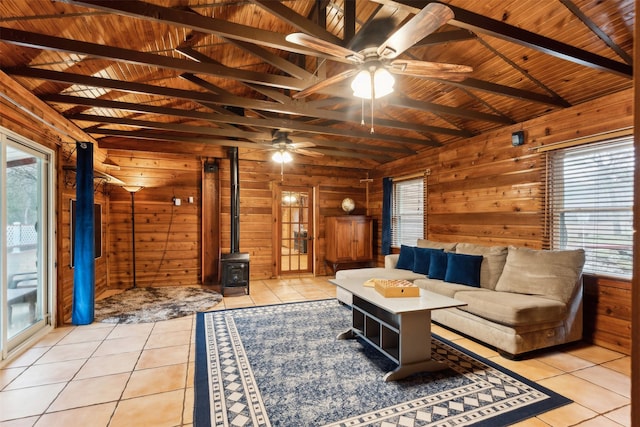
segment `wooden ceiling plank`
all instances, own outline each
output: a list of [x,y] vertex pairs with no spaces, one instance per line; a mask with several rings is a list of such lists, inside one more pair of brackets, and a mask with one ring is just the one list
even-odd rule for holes
[[386,97],[385,101],[392,105],[424,111],[455,116],[473,120],[506,124],[514,124],[515,122],[507,117],[467,110],[459,108],[440,105],[411,99],[404,96],[392,94]]
[[466,78],[464,81],[458,82],[446,80],[432,79],[454,86],[474,90],[478,90],[531,102],[535,102],[558,107],[567,108],[572,105],[561,98],[549,96],[525,90],[480,80],[473,78]]
[[[129,111],[143,113],[147,113],[189,118],[209,121],[268,128],[273,129],[288,129],[319,134],[323,134],[377,141],[382,141],[394,143],[424,144],[426,140],[387,135],[378,133],[373,135],[368,132],[349,129],[339,129],[323,126],[318,126],[302,123],[289,119],[258,119],[233,115],[227,116],[190,110],[177,109],[132,103],[99,99],[94,99],[56,94],[42,95],[43,100],[49,102]],[[430,145],[441,146],[437,141],[429,141]]]
[[0,71],[0,97],[6,100],[17,108],[32,117],[40,123],[58,133],[63,141],[86,141],[96,143],[97,142],[74,123],[65,118],[57,111],[49,105],[38,98],[3,71]]
[[[316,52],[286,41],[285,35],[276,32],[268,31],[214,18],[207,17],[184,10],[156,5],[141,1],[81,0],[64,0],[69,3],[127,16],[189,28],[200,32],[262,45],[268,47],[275,48],[301,54],[318,56]],[[339,58],[327,56],[325,57],[339,61]]]
[[431,34],[424,38],[420,41],[413,45],[413,47],[421,47],[430,46],[452,42],[474,40],[478,37],[473,33],[465,29],[457,29],[455,30],[443,31]]
[[[249,87],[259,93],[261,93],[282,104],[291,101],[289,97],[275,90],[264,87],[260,85],[256,85],[242,82],[245,86]],[[180,47],[175,50],[199,62],[217,64],[217,62],[205,55],[189,47]],[[202,83],[209,83],[191,74],[186,73],[180,76],[203,87],[206,87]],[[310,82],[315,81],[315,77],[308,73],[307,74]],[[206,88],[214,93],[222,93],[220,88],[213,90]],[[231,93],[225,90],[226,94],[231,94]]]
[[580,8],[571,0],[559,0],[568,9],[610,48],[622,59],[628,64],[633,64],[633,60],[632,56],[618,46],[610,37],[582,12]]
[[530,80],[538,87],[539,87],[549,94],[554,99],[556,99],[560,102],[570,106],[571,105],[568,101],[564,100],[561,96],[545,84],[535,77],[530,73],[518,64],[496,49],[483,39],[479,39],[479,43],[494,54]]
[[[149,85],[143,83],[127,82],[122,81],[48,70],[30,68],[6,69],[7,74],[44,79],[54,81],[107,88],[135,93],[139,93],[177,98],[204,103],[210,103],[228,106],[233,106],[253,110],[261,110],[284,114],[311,117],[344,122],[348,118],[344,113],[312,108],[305,104],[292,101],[286,104],[277,103],[240,97],[234,95],[209,93]],[[435,132],[436,128],[432,127],[425,127],[421,124],[405,123],[396,121],[376,119],[376,124],[380,126],[419,132]],[[450,129],[442,128],[443,132],[450,133]],[[359,121],[351,120],[355,123]]]
[[[241,49],[288,74],[293,77],[297,78],[309,83],[313,82],[315,78],[312,74],[302,68],[297,66],[289,61],[261,47],[254,44],[238,40],[230,39],[224,39],[228,42],[235,45]],[[179,46],[176,51],[192,59],[202,62],[211,62],[209,61],[203,61],[199,59],[202,55],[210,60],[212,59],[202,54],[193,48],[188,46]],[[197,53],[200,55],[193,55]]]
[[[447,22],[451,25],[481,34],[492,36],[566,60],[595,69],[615,74],[629,79],[633,78],[633,66],[613,60],[567,44],[503,22],[448,4],[454,13],[454,18]],[[393,3],[399,3],[414,9],[420,9],[429,4],[430,0],[394,0]]]
[[341,45],[343,44],[342,40],[326,30],[325,28],[315,24],[307,18],[300,15],[291,9],[279,2],[275,2],[271,0],[251,0],[251,2],[259,6],[266,11],[292,26],[298,30],[331,43]]
[[231,68],[211,63],[203,63],[144,52],[63,38],[24,31],[4,27],[0,27],[0,40],[14,44],[39,49],[47,49],[79,54],[127,63],[150,66],[174,70],[182,72],[189,72],[208,75],[287,89],[301,90],[306,87],[306,83],[296,78],[281,76]]

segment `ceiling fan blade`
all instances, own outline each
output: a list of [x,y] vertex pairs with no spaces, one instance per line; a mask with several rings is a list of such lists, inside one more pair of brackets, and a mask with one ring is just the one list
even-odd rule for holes
[[311,150],[303,149],[297,149],[297,147],[294,151],[295,153],[304,155],[312,157],[323,157],[324,155],[325,154],[321,153]]
[[332,77],[328,78],[308,87],[301,91],[293,95],[292,98],[296,99],[300,99],[308,96],[312,94],[320,91],[332,85],[340,82],[356,74],[359,71],[356,69],[349,69]]
[[383,44],[378,47],[377,53],[381,58],[394,59],[416,43],[435,31],[455,16],[450,8],[445,5],[437,3],[430,3],[388,38]]
[[388,66],[389,71],[396,74],[420,77],[444,78],[452,80],[462,80],[473,72],[473,68],[469,66],[464,65],[434,62],[410,60],[393,60]]
[[323,53],[340,58],[346,59],[358,63],[362,63],[365,58],[361,54],[343,47],[303,33],[293,33],[286,36],[286,41],[310,48]]
[[314,147],[317,145],[312,142],[308,141],[302,141],[298,142],[295,142],[290,144],[293,148],[297,150],[301,149]]

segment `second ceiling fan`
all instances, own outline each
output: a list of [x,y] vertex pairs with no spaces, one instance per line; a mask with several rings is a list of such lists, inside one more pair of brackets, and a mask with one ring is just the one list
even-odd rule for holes
[[319,82],[293,95],[293,99],[303,98],[355,76],[351,86],[355,96],[364,99],[380,98],[392,92],[394,81],[392,74],[460,81],[473,71],[471,67],[463,65],[396,58],[415,44],[445,24],[454,17],[453,11],[445,5],[437,3],[429,4],[379,45],[367,45],[358,52],[303,33],[294,33],[287,36],[287,41],[310,48],[319,52],[350,61],[357,66]]

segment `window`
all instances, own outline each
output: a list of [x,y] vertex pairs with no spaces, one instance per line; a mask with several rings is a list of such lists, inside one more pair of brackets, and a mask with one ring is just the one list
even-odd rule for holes
[[584,248],[586,255],[585,272],[627,278],[631,278],[633,251],[633,201],[634,155],[633,140],[629,137],[617,140],[560,150],[549,154],[549,205],[551,217],[551,249],[567,249]]
[[398,247],[403,244],[411,246],[415,246],[418,239],[424,238],[424,177],[414,179],[402,180],[393,183],[392,210],[391,226],[392,246]]

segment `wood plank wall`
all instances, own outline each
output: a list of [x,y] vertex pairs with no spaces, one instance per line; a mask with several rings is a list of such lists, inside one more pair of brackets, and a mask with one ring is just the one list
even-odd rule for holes
[[[240,252],[249,252],[251,279],[261,279],[275,277],[275,256],[279,254],[280,248],[274,248],[274,236],[279,225],[274,222],[277,213],[273,211],[273,199],[278,192],[278,187],[294,186],[307,188],[315,193],[314,270],[316,275],[325,275],[328,271],[324,263],[324,216],[341,214],[341,200],[346,197],[353,198],[359,210],[365,209],[365,186],[359,181],[366,176],[366,171],[343,166],[338,169],[320,165],[309,164],[309,159],[300,158],[292,164],[287,164],[281,177],[279,166],[270,161],[258,160],[244,157],[241,149],[239,162],[240,182]],[[222,253],[228,253],[230,249],[230,176],[228,159],[220,159]]]
[[[386,176],[396,177],[429,170],[428,193],[425,210],[427,217],[426,239],[442,241],[462,241],[488,245],[500,244],[542,248],[545,242],[544,211],[543,155],[535,152],[533,147],[632,126],[633,117],[633,93],[628,90],[588,103],[555,113],[512,127],[508,127],[441,148],[429,149],[411,158],[384,165],[369,172],[374,180],[371,190],[372,207],[378,218],[382,203],[382,178]],[[631,282],[613,279],[591,278],[587,281],[585,301],[586,338],[600,345],[629,354],[630,350],[631,299],[627,297],[631,291]],[[517,148],[511,145],[511,132],[524,129],[526,136],[526,144]],[[383,266],[383,256],[378,256],[378,264]]]

